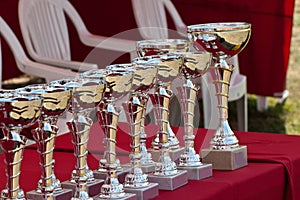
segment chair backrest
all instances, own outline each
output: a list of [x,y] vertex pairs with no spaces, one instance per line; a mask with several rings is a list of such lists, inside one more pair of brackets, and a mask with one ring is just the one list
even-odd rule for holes
[[38,57],[44,57],[63,60],[71,60],[70,44],[68,31],[67,24],[63,8],[63,6],[66,0],[19,0],[19,19],[24,41],[28,51],[31,57],[35,59]]
[[167,10],[173,20],[176,27],[178,34],[186,36],[185,30],[187,26],[183,22],[173,3],[169,0],[132,0],[132,4],[135,18],[137,24],[141,35],[145,39],[165,39],[169,38],[169,33],[166,11]]

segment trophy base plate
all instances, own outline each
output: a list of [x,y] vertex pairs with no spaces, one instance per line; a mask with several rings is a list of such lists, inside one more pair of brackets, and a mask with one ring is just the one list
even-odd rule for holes
[[[94,196],[98,195],[101,191],[101,187],[104,183],[104,180],[96,179],[95,180],[87,183],[87,191],[89,195],[90,196]],[[64,188],[71,189],[73,193],[74,194],[75,194],[76,186],[77,185],[73,182],[69,181],[65,181],[61,183],[62,187]]]
[[[61,191],[55,192],[53,194],[53,200],[62,200],[71,199],[73,195],[71,189],[62,189]],[[32,199],[33,200],[45,200],[45,198],[43,194],[34,190],[33,190],[31,191],[30,191],[26,193],[26,197],[28,200]]]
[[145,187],[141,188],[128,188],[124,187],[124,191],[127,193],[131,193],[136,194],[137,199],[140,200],[146,200],[154,198],[158,196],[159,192],[159,190],[158,183],[149,183],[149,185]]
[[[184,147],[181,147],[177,149],[169,149],[169,155],[172,161],[173,161],[177,164],[179,163],[179,159],[182,153],[183,155],[184,151]],[[152,159],[154,162],[158,162],[159,158],[160,158],[161,152],[160,150],[149,149],[148,152],[151,153]]]
[[107,200],[111,199],[120,200],[137,200],[137,198],[135,194],[129,193],[124,193],[126,194],[122,197],[114,198],[101,198],[100,195],[98,195],[94,197],[93,196],[93,200]]
[[[117,174],[119,183],[123,183],[125,180],[126,175],[129,173],[131,168],[130,165],[122,165],[122,169],[121,171],[117,171]],[[96,170],[94,170],[93,173],[95,178],[100,179],[106,180],[107,174],[107,172],[103,172]]]
[[147,174],[152,173],[155,171],[155,163],[154,162],[152,163],[146,164],[142,164],[141,167],[142,171]]
[[178,170],[178,173],[174,175],[170,176],[158,176],[151,174],[148,175],[148,178],[149,182],[158,183],[159,185],[159,189],[162,190],[174,190],[188,183],[188,176],[187,171],[183,170]]
[[212,164],[204,164],[204,163],[200,166],[178,166],[177,169],[184,170],[186,170],[188,174],[188,179],[191,180],[201,180],[212,176]]
[[207,163],[211,163],[213,168],[213,169],[220,170],[234,170],[243,167],[247,165],[247,147],[245,146],[239,146],[239,147],[229,150],[219,150],[209,149],[205,149],[201,150],[202,162]]

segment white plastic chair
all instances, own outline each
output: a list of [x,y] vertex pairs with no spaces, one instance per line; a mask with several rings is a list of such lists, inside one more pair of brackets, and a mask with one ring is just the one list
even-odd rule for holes
[[[62,78],[70,77],[74,77],[78,74],[68,69],[63,69],[56,67],[38,63],[31,61],[26,55],[20,43],[15,35],[11,29],[7,24],[1,16],[0,19],[0,30],[1,38],[5,38],[4,39],[10,48],[13,54],[16,61],[17,66],[21,72],[45,78],[47,82],[48,82]],[[2,75],[1,54],[1,47],[0,49],[0,61],[1,73]],[[2,81],[2,77],[1,75],[1,79]]]
[[97,65],[89,63],[72,61],[71,58],[70,44],[67,24],[66,19],[66,15],[74,25],[77,32],[82,43],[88,46],[94,47],[126,53],[135,52],[135,41],[116,38],[112,38],[91,34],[87,29],[79,14],[78,13],[68,0],[19,0],[19,21],[24,41],[29,54],[35,60],[40,62],[80,71],[84,71],[97,68]]
[[[166,14],[165,10],[167,10],[172,18],[176,28],[178,35],[187,38],[186,30],[186,26],[180,16],[178,12],[173,4],[170,0],[132,0],[132,4],[135,18],[141,35],[144,39],[165,39],[169,38],[169,31],[168,27]],[[248,120],[247,97],[246,76],[239,74],[238,67],[238,60],[237,56],[232,58],[236,69],[232,76],[229,94],[229,101],[237,101],[238,122],[239,130],[248,131]],[[204,113],[204,128],[216,128],[218,120],[217,112],[217,99],[213,96],[210,95],[210,92],[215,90],[214,89],[208,76],[204,76],[202,83],[202,93]]]

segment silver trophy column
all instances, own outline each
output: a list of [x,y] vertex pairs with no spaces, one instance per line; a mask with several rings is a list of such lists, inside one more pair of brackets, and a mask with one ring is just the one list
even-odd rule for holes
[[[150,94],[149,95],[153,103],[157,123],[158,127],[157,136],[155,143],[156,143],[151,150],[152,156],[157,161],[154,174],[148,174],[148,178],[151,182],[155,182],[159,183],[159,188],[165,190],[173,190],[187,183],[187,172],[182,170],[178,170],[175,162],[171,159],[170,152],[170,145],[168,128],[169,116],[169,107],[170,99],[172,95],[172,91],[168,89],[172,81],[178,76],[181,71],[183,62],[182,56],[174,55],[168,55],[147,56],[134,59],[133,62],[142,65],[156,65],[158,68],[158,82],[157,80],[154,93]],[[179,157],[179,155],[174,155],[173,153],[173,158]]]
[[35,95],[40,96],[43,100],[41,116],[37,128],[31,127],[26,128],[32,133],[33,137],[36,142],[37,146],[37,150],[39,154],[40,158],[41,174],[41,178],[38,183],[38,186],[36,190],[27,192],[26,197],[30,199],[47,199],[72,198],[72,190],[62,188],[60,182],[56,177],[54,173],[54,164],[53,153],[55,144],[55,140],[58,132],[58,128],[56,125],[58,117],[64,113],[68,109],[71,96],[70,91],[65,88],[53,87],[46,84],[41,84],[39,85],[30,85],[16,90],[18,93],[26,95]]
[[177,52],[173,54],[182,56],[184,60],[181,75],[185,82],[182,86],[177,87],[181,98],[181,103],[183,112],[184,124],[184,133],[185,151],[181,155],[179,160],[178,169],[187,170],[189,179],[192,180],[200,180],[212,176],[212,164],[205,164],[200,161],[200,156],[196,152],[194,148],[194,128],[195,102],[197,102],[197,93],[200,87],[194,80],[195,78],[200,77],[205,73],[210,65],[212,57],[210,53],[184,52]]
[[20,169],[23,156],[23,151],[27,140],[25,136],[20,135],[22,128],[28,127],[35,123],[39,119],[41,112],[42,99],[40,97],[27,95],[29,96],[20,95],[12,91],[4,91],[6,90],[0,92],[0,108],[2,112],[0,112],[0,121],[2,125],[4,136],[0,141],[1,148],[5,156],[6,172],[7,180],[5,189],[1,191],[0,199],[15,200],[25,200],[25,195],[19,184],[19,178],[21,173]]
[[214,169],[229,170],[233,170],[247,165],[247,147],[239,145],[238,140],[231,129],[228,122],[228,100],[229,88],[231,76],[234,66],[227,64],[226,59],[238,54],[244,49],[250,39],[251,31],[251,24],[242,22],[226,22],[224,23],[211,23],[194,25],[188,26],[188,36],[194,46],[197,50],[204,49],[208,52],[212,53],[213,59],[215,64],[214,68],[216,77],[215,83],[216,97],[217,95],[219,114],[219,124],[211,141],[211,147],[208,149],[203,149],[201,152],[203,158],[203,162],[212,163]]
[[[189,43],[187,40],[183,39],[155,39],[153,40],[145,40],[137,41],[137,52],[140,57],[159,55],[162,55],[175,52],[185,52],[189,50]],[[180,147],[179,142],[169,123],[170,119],[168,117],[167,127],[168,125],[167,130],[169,135],[168,139],[170,144],[170,150],[169,150],[171,158],[174,161],[178,161],[179,157],[184,150],[184,148]],[[157,137],[153,140],[152,145],[153,149],[158,149],[158,144],[159,138]],[[173,104],[177,106],[173,108],[178,111],[179,113],[180,111],[180,106],[176,104]],[[165,89],[172,91],[171,90],[171,85],[167,85]],[[157,161],[158,157],[154,156],[152,160]],[[178,119],[182,119],[179,117],[175,116],[177,120]]]
[[69,129],[72,134],[72,141],[74,149],[74,155],[76,159],[75,168],[72,173],[72,180],[63,182],[62,185],[65,188],[69,188],[73,190],[73,195],[72,200],[83,199],[93,199],[89,196],[95,196],[100,192],[100,188],[103,183],[103,180],[94,179],[91,173],[87,164],[87,145],[89,137],[90,128],[93,122],[89,115],[92,109],[95,109],[101,101],[106,87],[105,82],[99,80],[95,80],[80,78],[76,79],[64,79],[51,82],[51,85],[55,86],[64,87],[68,88],[72,94],[72,100],[68,110],[73,114],[73,119],[67,123]]

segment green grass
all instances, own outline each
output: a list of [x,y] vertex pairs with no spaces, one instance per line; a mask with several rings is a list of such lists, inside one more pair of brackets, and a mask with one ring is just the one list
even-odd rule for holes
[[[293,20],[293,25],[291,42],[289,63],[287,77],[287,88],[289,92],[289,95],[285,102],[281,104],[278,104],[278,99],[272,97],[268,98],[268,103],[269,105],[267,110],[263,112],[258,112],[256,109],[256,95],[248,95],[248,131],[259,132],[266,132],[288,134],[295,134],[300,135],[300,67],[300,4],[300,0],[295,0],[295,6]],[[237,124],[235,104],[233,103],[229,103],[229,122],[233,130],[237,130]]]
[[[253,132],[265,132],[287,134],[296,134],[300,133],[300,110],[299,112],[300,104],[300,99],[297,99],[290,96],[286,99],[286,101],[280,104],[276,98],[268,98],[268,105],[269,103],[268,109],[262,112],[257,111],[256,106],[256,95],[248,95],[248,131]],[[236,107],[234,102],[229,102],[229,122],[233,130],[237,130],[237,126]]]

